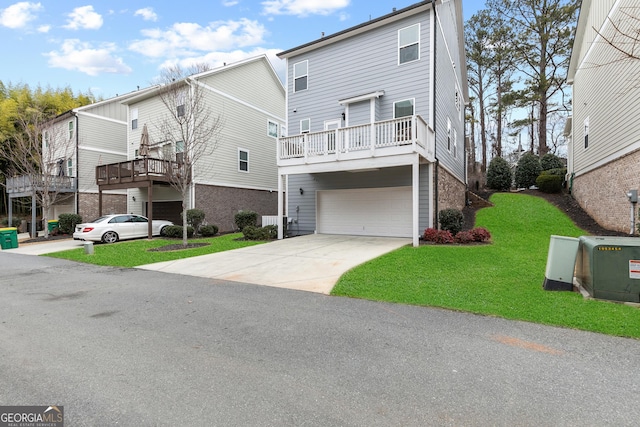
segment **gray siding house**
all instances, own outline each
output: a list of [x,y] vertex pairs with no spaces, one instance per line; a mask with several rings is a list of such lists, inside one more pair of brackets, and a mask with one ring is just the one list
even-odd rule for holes
[[616,39],[619,48],[632,48],[632,44],[626,43],[622,33],[637,34],[637,0],[583,0],[580,13],[568,76],[573,89],[573,106],[572,119],[566,124],[565,133],[568,138],[568,176],[573,196],[586,211],[604,228],[630,233],[630,205],[627,195],[628,190],[640,190],[640,108],[638,102],[640,90],[636,77],[640,75],[640,61],[628,58],[604,39]]
[[287,61],[287,135],[278,139],[279,224],[287,217],[289,234],[318,233],[407,237],[417,246],[424,228],[437,226],[437,212],[446,208],[462,208],[465,203],[466,179],[465,175],[464,110],[468,97],[461,0],[423,1],[362,24],[280,53],[279,57]]

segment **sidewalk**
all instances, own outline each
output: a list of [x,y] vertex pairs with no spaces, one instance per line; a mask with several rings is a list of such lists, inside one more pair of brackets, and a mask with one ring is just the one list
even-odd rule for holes
[[30,238],[28,233],[20,233],[18,236],[18,248],[10,249],[5,249],[0,252],[5,253],[12,253],[28,255],[40,255],[48,253],[57,252],[82,247],[84,242],[79,240],[66,239],[32,243],[22,243]]

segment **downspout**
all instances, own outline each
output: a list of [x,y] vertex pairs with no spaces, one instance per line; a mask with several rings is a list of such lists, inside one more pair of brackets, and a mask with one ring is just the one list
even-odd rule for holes
[[432,72],[433,76],[432,87],[432,101],[433,99],[432,119],[434,135],[434,156],[435,160],[434,187],[434,210],[433,214],[434,222],[434,228],[439,228],[438,214],[439,196],[439,160],[437,154],[437,116],[436,112],[437,108],[437,99],[436,95],[437,83],[437,31],[437,20],[436,1],[432,0],[433,12],[432,37],[433,42],[432,53]]

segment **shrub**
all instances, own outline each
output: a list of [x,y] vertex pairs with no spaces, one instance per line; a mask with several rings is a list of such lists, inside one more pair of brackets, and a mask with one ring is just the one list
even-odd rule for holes
[[242,231],[245,239],[250,240],[271,240],[277,238],[277,226],[273,225],[269,225],[264,227],[259,227],[248,225]]
[[205,212],[199,209],[190,209],[186,211],[187,217],[187,224],[193,227],[195,234],[199,234],[200,227],[205,217]]
[[542,191],[546,193],[557,193],[561,192],[564,180],[564,176],[554,175],[543,175],[538,176],[536,180],[536,184],[538,188]]
[[471,230],[471,232],[474,238],[474,241],[479,242],[485,242],[490,240],[491,236],[490,232],[486,229],[482,227],[477,227]]
[[454,238],[450,231],[446,230],[439,230],[435,240],[434,242],[440,244],[445,244],[454,243]]
[[553,175],[562,176],[562,177],[566,176],[567,170],[566,168],[562,167],[563,168],[558,168],[546,170],[541,171],[541,175]]
[[423,234],[423,240],[433,242],[435,241],[438,234],[438,230],[434,228],[426,228]]
[[460,231],[460,232],[456,234],[454,239],[456,243],[465,244],[467,244],[475,241],[474,234],[470,231]]
[[460,210],[448,208],[440,211],[439,216],[440,229],[450,231],[452,235],[457,234],[462,228],[464,224],[464,216]]
[[202,225],[204,226],[200,226],[199,232],[201,236],[205,237],[209,237],[214,236],[218,233],[219,228],[215,225]]
[[238,229],[242,231],[246,226],[250,226],[257,227],[257,213],[253,211],[248,210],[246,211],[242,210],[236,214],[234,219],[236,225]]
[[542,171],[546,171],[552,169],[559,169],[564,168],[564,164],[562,160],[557,156],[550,153],[546,153],[540,160],[541,167]]
[[82,218],[80,215],[67,213],[63,213],[58,216],[58,222],[59,220],[58,226],[60,233],[67,234],[72,234],[75,230],[76,225],[82,223]]
[[[163,231],[165,236],[171,238],[183,238],[183,227],[179,225],[170,226],[164,227]],[[189,238],[193,237],[194,231],[193,226],[187,226],[187,237]]]
[[504,191],[510,189],[512,184],[512,176],[510,167],[506,160],[500,157],[494,157],[490,163],[487,172],[487,186],[492,189],[500,191]]
[[540,159],[536,156],[530,153],[525,153],[518,162],[515,174],[515,183],[517,188],[528,188],[534,185],[538,176],[540,175],[541,171]]

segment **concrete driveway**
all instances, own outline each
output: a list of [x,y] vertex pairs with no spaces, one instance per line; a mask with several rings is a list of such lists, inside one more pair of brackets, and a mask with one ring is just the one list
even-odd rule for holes
[[255,246],[179,260],[151,264],[138,267],[142,269],[231,281],[285,288],[328,294],[342,274],[360,264],[411,243],[411,239],[378,237],[331,235],[314,234],[285,239]]

